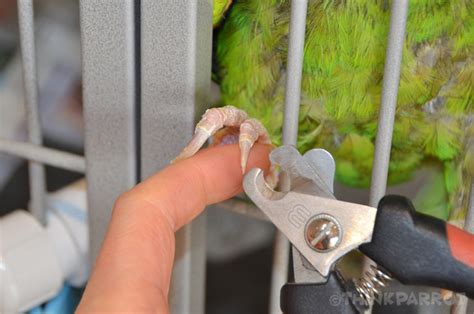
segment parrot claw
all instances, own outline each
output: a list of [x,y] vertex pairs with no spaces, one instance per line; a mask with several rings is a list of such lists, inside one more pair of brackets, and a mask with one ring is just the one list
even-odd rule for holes
[[[272,144],[266,128],[256,119],[249,119],[247,113],[239,109],[232,106],[224,106],[226,107],[208,109],[205,113],[202,118],[196,126],[195,132],[192,138],[188,144],[172,162],[188,158],[192,156],[204,145],[208,138],[213,137],[213,145],[222,145],[237,142],[236,134],[238,133],[238,140],[241,152],[241,165],[242,173],[245,173],[248,157],[251,149],[256,142],[266,144]],[[223,129],[219,134],[215,133]],[[236,132],[237,128],[240,131]]]

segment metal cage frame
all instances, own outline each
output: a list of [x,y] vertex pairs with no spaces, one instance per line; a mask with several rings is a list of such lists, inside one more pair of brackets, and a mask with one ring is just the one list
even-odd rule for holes
[[[210,91],[212,41],[212,0],[80,0],[80,12],[83,72],[83,95],[85,126],[85,157],[43,147],[38,111],[38,88],[35,49],[33,0],[18,0],[19,24],[29,142],[18,142],[0,138],[0,151],[18,156],[29,161],[31,203],[30,210],[39,221],[45,224],[45,177],[44,164],[87,174],[91,263],[95,260],[107,227],[114,201],[121,193],[165,166],[186,143],[193,131],[195,123],[207,106]],[[370,191],[370,205],[375,206],[386,191],[388,170],[408,7],[408,0],[392,1],[390,27],[383,80],[383,87],[376,139],[374,162]],[[170,305],[172,313],[204,313],[206,215],[202,216],[176,234],[176,258],[170,294]],[[306,22],[307,0],[291,0],[291,11],[283,135],[283,144],[295,144],[298,131],[298,119]],[[279,311],[279,288],[287,280],[289,243],[280,233],[276,238],[270,309],[271,314]],[[224,203],[224,207],[255,217],[262,217],[255,208],[244,205],[235,199]],[[474,190],[472,190],[469,210],[465,224],[466,231],[474,232]],[[460,314],[466,307],[466,300],[459,302],[458,310]]]

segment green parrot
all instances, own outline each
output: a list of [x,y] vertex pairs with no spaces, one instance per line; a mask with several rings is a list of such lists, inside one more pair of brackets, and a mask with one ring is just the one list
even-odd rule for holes
[[[410,180],[414,171],[425,165],[431,165],[437,169],[437,174],[415,199],[415,204],[426,213],[445,219],[458,220],[464,217],[474,168],[474,0],[410,0],[389,172],[389,183],[394,184]],[[323,147],[332,153],[336,160],[336,177],[339,182],[356,187],[367,187],[371,177],[377,122],[390,17],[390,0],[310,0],[308,6],[299,126],[298,149],[302,152],[315,147]],[[290,2],[281,0],[242,0],[232,3],[228,0],[214,0],[215,48],[216,78],[221,90],[222,102],[239,108],[261,121],[269,132],[272,140],[277,145],[281,142],[290,10]]]

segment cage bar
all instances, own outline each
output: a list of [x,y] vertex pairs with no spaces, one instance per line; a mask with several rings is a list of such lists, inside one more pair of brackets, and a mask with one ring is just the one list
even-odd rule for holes
[[[465,230],[473,234],[474,234],[474,180],[471,180],[471,184],[470,199],[465,220],[464,227]],[[456,312],[456,314],[461,314],[468,313],[468,306],[474,307],[474,301],[469,299],[465,296],[462,296],[462,304],[465,308],[463,312]]]
[[277,229],[275,233],[274,244],[272,266],[271,283],[270,292],[269,309],[269,313],[281,313],[280,304],[280,294],[281,288],[288,280],[288,279],[290,244],[288,240],[284,234]]
[[70,153],[44,147],[29,143],[17,142],[18,141],[0,139],[0,151],[26,159],[31,160],[37,163],[45,164],[64,169],[76,172],[83,173],[85,172],[85,158],[81,156]]
[[284,145],[296,145],[298,133],[299,115],[299,111],[301,95],[301,86],[304,52],[304,48],[307,8],[308,4],[307,0],[291,0],[291,13],[289,33],[288,58],[287,65],[287,76],[285,92],[285,102],[284,121],[282,133],[282,141]]
[[379,113],[373,166],[370,190],[370,195],[369,206],[377,207],[379,200],[385,195],[386,191],[388,174],[393,131],[400,77],[403,50],[408,10],[408,0],[399,0],[397,1],[392,1],[389,36],[386,52],[383,80],[381,104]]
[[[296,145],[298,136],[299,114],[301,94],[301,85],[303,64],[306,21],[308,0],[291,0],[291,14],[290,21],[286,85],[285,90],[285,103],[284,120],[282,132],[282,143],[285,145]],[[280,288],[287,282],[288,274],[290,245],[288,240],[282,233],[277,230],[275,237],[270,296],[270,313],[280,313]],[[284,187],[288,185],[286,178],[282,178],[280,185]]]
[[[18,14],[23,75],[25,98],[25,102],[27,113],[28,138],[31,143],[37,145],[41,145],[42,141],[42,135],[39,115],[38,100],[38,88],[36,58],[35,47],[34,20],[33,0],[18,0]],[[46,186],[44,166],[35,161],[29,161],[30,206],[30,209],[34,217],[42,224],[46,224],[45,200]]]
[[[408,10],[408,0],[392,1],[391,11],[390,24],[385,60],[382,89],[381,103],[379,113],[372,173],[369,197],[369,206],[377,207],[379,201],[386,193],[389,166],[394,124],[399,86],[404,43]],[[367,271],[373,263],[369,258],[364,257],[363,274]]]
[[[193,132],[195,123],[208,106],[210,89],[212,44],[212,0],[179,0],[167,1],[141,0],[141,152],[142,180],[169,164],[186,144]],[[205,215],[201,215],[197,220],[178,231],[176,237],[175,264],[173,270],[169,304],[171,313],[204,313],[205,275]]]
[[[466,216],[464,224],[464,229],[468,232],[474,234],[474,181],[471,181],[471,186],[469,198],[469,202]],[[464,295],[460,294],[456,294],[454,303],[451,309],[451,313],[456,314],[468,314],[468,306],[471,301]]]
[[98,253],[107,228],[114,203],[119,194],[135,185],[137,181],[136,111],[135,48],[134,2],[129,0],[80,0],[80,8],[83,74],[83,95],[85,126],[85,148],[89,218],[90,258],[93,263]]
[[474,179],[471,183],[470,199],[468,208],[465,220],[464,229],[471,233],[474,233]]
[[[373,165],[369,197],[369,206],[377,207],[379,201],[386,193],[388,175],[393,132],[401,70],[401,66],[408,11],[408,0],[392,1],[391,11],[390,24],[385,60],[382,89],[381,103],[379,113]],[[364,260],[363,273],[367,271],[374,262],[365,256]]]

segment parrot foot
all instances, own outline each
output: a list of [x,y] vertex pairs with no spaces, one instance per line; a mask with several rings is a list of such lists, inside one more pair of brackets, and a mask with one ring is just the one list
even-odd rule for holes
[[213,141],[212,145],[218,145],[234,143],[238,141],[241,153],[241,165],[242,173],[245,173],[248,157],[251,149],[254,143],[271,144],[271,140],[265,127],[256,119],[249,118],[246,112],[232,106],[224,106],[226,107],[208,109],[204,114],[202,118],[196,126],[194,135],[188,144],[173,162],[191,157],[204,145],[208,138],[213,137]]

